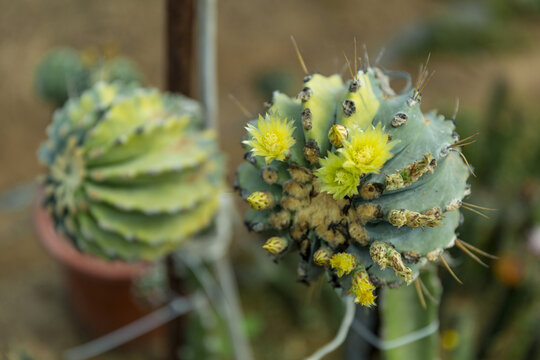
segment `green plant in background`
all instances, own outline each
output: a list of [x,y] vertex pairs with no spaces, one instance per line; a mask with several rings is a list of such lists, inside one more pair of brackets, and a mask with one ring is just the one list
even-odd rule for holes
[[[242,196],[253,208],[246,213],[245,222],[249,229],[270,237],[263,247],[277,260],[292,251],[299,252],[298,280],[308,283],[326,271],[332,285],[353,296],[356,302],[368,307],[375,304],[376,288],[401,288],[383,292],[382,312],[392,316],[383,316],[385,335],[391,338],[403,333],[403,319],[407,318],[407,329],[421,326],[427,320],[437,317],[436,304],[430,304],[429,316],[414,316],[414,307],[419,307],[415,291],[429,288],[437,298],[439,291],[436,276],[428,276],[435,269],[430,263],[440,261],[450,270],[442,254],[458,242],[455,231],[460,222],[461,200],[471,192],[467,182],[469,169],[459,148],[469,140],[460,140],[453,122],[434,112],[421,113],[420,102],[428,71],[423,70],[415,88],[396,94],[389,85],[390,80],[380,69],[368,67],[352,75],[352,79],[344,83],[338,74],[328,77],[318,74],[305,76],[303,88],[295,99],[276,91],[265,116],[249,123],[245,142],[246,160],[237,171],[236,186]],[[430,346],[405,346],[397,353],[387,352],[388,359],[406,355],[416,358],[427,358],[437,352],[437,341],[431,340]],[[410,312],[395,314],[385,304],[399,303]],[[425,272],[426,284],[420,282],[420,272]]]
[[108,259],[117,258],[128,260],[153,259],[175,249],[190,237],[210,224],[218,207],[218,200],[223,184],[223,157],[219,154],[213,132],[201,130],[203,125],[199,105],[194,101],[178,95],[161,94],[158,90],[115,84],[98,83],[78,98],[69,100],[64,107],[55,112],[53,122],[47,129],[48,139],[39,149],[39,159],[49,170],[43,178],[45,205],[53,217],[58,230],[70,237],[79,249]]
[[124,57],[116,56],[114,49],[106,48],[101,54],[97,49],[89,48],[81,52],[68,48],[58,48],[50,51],[36,68],[35,81],[37,91],[42,98],[57,107],[62,106],[68,98],[77,96],[97,82],[102,81],[111,82],[116,81],[137,84],[142,83],[142,75],[132,61]]
[[34,357],[29,354],[28,351],[24,350],[18,349],[19,350],[11,351],[5,355],[6,360],[34,360]]
[[540,145],[536,139],[540,129],[540,118],[537,106],[528,106],[511,98],[509,88],[505,81],[497,81],[486,111],[481,117],[465,110],[458,117],[458,128],[464,131],[479,131],[478,142],[473,146],[463,148],[467,157],[479,165],[475,170],[478,177],[471,180],[476,190],[471,201],[499,209],[489,214],[489,219],[472,215],[461,230],[461,237],[474,240],[479,246],[499,256],[493,267],[493,271],[481,271],[473,260],[457,255],[455,261],[460,267],[459,271],[468,274],[468,281],[458,287],[446,278],[445,287],[448,293],[442,305],[443,342],[446,358],[463,360],[472,359],[532,359],[538,356],[538,325],[540,318],[537,301],[540,287],[538,276],[540,256],[538,230],[540,223],[540,162]]
[[457,2],[451,1],[448,10],[441,14],[408,26],[398,33],[388,48],[389,57],[395,59],[401,57],[421,57],[428,51],[434,53],[469,54],[473,55],[484,52],[489,53],[513,50],[528,44],[529,34],[522,32],[518,26],[513,26],[512,20],[508,15],[513,7],[507,6],[509,2],[487,1],[482,2],[474,1],[463,1]]
[[540,0],[515,0],[511,1],[501,0],[486,0],[486,3],[500,16],[506,18],[517,16],[524,18],[530,18],[537,17],[540,12]]
[[265,70],[258,74],[254,82],[254,86],[263,99],[267,99],[271,97],[274,90],[279,88],[283,92],[293,91],[294,89],[295,78],[291,73],[283,69],[277,68],[275,69],[271,69]]

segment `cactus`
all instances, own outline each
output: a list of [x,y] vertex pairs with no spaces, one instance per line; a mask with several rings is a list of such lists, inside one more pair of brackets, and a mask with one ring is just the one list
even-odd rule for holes
[[109,259],[117,258],[126,260],[153,259],[175,249],[191,236],[211,223],[218,205],[218,196],[223,183],[222,159],[211,131],[201,131],[202,123],[200,108],[196,102],[181,96],[161,94],[156,90],[100,82],[76,99],[71,99],[60,109],[55,112],[52,124],[47,128],[48,138],[39,149],[39,158],[49,171],[43,178],[45,205],[54,218],[57,229],[68,236],[80,250]]
[[61,106],[69,97],[69,92],[80,93],[87,87],[88,81],[88,74],[78,53],[74,50],[65,48],[50,51],[37,67],[35,77],[36,89],[38,93],[42,98],[56,106]]
[[271,253],[277,259],[293,249],[301,254],[298,270],[299,281],[308,282],[326,271],[333,280],[333,284],[352,294],[361,305],[372,306],[374,297],[365,293],[386,285],[394,288],[408,285],[430,261],[437,261],[445,250],[453,246],[456,238],[455,230],[459,223],[461,200],[471,192],[466,182],[470,171],[459,150],[460,141],[453,122],[434,112],[424,114],[420,109],[421,93],[426,71],[422,73],[416,88],[397,94],[388,86],[390,80],[379,68],[366,67],[345,83],[338,74],[327,77],[320,74],[306,75],[303,88],[295,99],[276,91],[266,114],[247,124],[246,160],[237,170],[236,187],[253,208],[246,213],[245,222],[250,230],[287,239],[288,249]]
[[37,67],[35,77],[36,88],[39,95],[45,100],[57,107],[62,106],[68,98],[78,96],[85,90],[100,81],[118,81],[138,84],[142,82],[142,75],[135,65],[128,59],[123,57],[111,57],[106,54],[101,55],[91,48],[81,52],[68,48],[59,48],[50,51]]

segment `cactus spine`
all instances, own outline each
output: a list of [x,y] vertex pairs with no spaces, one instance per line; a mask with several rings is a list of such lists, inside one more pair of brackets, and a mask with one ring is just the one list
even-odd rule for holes
[[175,249],[192,235],[210,224],[218,205],[218,196],[223,185],[221,159],[213,135],[210,131],[202,131],[201,113],[197,103],[184,97],[161,94],[157,90],[137,88],[115,84],[98,83],[79,98],[69,100],[64,107],[55,112],[53,121],[47,130],[48,138],[39,149],[39,158],[49,169],[43,179],[45,194],[45,204],[54,218],[58,230],[66,234],[80,250],[110,259],[117,258],[128,260],[151,260]]

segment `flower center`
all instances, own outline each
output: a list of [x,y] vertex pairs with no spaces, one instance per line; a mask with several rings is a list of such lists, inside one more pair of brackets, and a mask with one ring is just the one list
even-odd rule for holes
[[373,159],[374,148],[371,146],[367,145],[354,152],[354,159],[356,163],[366,164],[371,162]]
[[278,140],[279,140],[278,136],[275,132],[272,131],[268,132],[264,135],[264,141],[269,151],[274,151],[278,150]]
[[343,184],[346,183],[348,175],[348,174],[346,171],[342,170],[337,170],[335,174],[335,179],[334,177],[335,182],[339,184]]

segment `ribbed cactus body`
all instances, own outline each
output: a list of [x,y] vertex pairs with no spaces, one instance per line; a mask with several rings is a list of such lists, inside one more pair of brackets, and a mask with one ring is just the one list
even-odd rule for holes
[[71,97],[79,96],[85,90],[100,81],[111,82],[123,82],[127,84],[138,84],[142,82],[142,75],[135,65],[129,59],[122,57],[115,57],[109,58],[95,53],[87,54],[68,48],[59,48],[50,51],[37,67],[35,77],[36,88],[39,95],[45,100],[57,107],[61,106]]
[[46,205],[55,219],[58,230],[68,235],[80,249],[108,258],[119,258],[129,260],[152,259],[172,250],[211,222],[218,205],[218,196],[223,183],[222,157],[218,152],[213,133],[202,130],[201,112],[197,103],[181,96],[162,94],[155,90],[98,83],[79,98],[68,101],[65,106],[55,112],[53,121],[47,130],[49,138],[40,148],[39,159],[50,169],[44,178]]
[[[351,80],[345,82],[337,75],[326,77],[316,73],[305,78],[303,88],[295,99],[276,91],[265,119],[251,122],[251,127],[277,125],[273,118],[286,119],[294,128],[292,136],[295,142],[286,154],[284,161],[274,160],[268,163],[257,149],[261,145],[248,128],[246,161],[238,168],[236,185],[244,199],[259,191],[273,196],[274,207],[248,211],[244,220],[251,230],[289,238],[289,249],[296,249],[301,255],[299,275],[303,281],[318,276],[324,267],[333,274],[343,270],[320,259],[339,253],[353,254],[358,267],[367,271],[373,284],[399,286],[406,284],[418,276],[418,271],[430,260],[436,260],[445,249],[454,246],[455,230],[460,221],[459,204],[469,191],[467,181],[469,170],[454,144],[460,139],[454,131],[454,123],[433,112],[423,114],[420,108],[420,95],[416,89],[395,94],[381,70],[369,68],[360,72]],[[351,286],[351,276],[346,275],[339,278],[341,286],[348,291]],[[378,261],[372,257],[380,244],[384,249]],[[264,145],[269,148],[274,138],[269,130]]]

